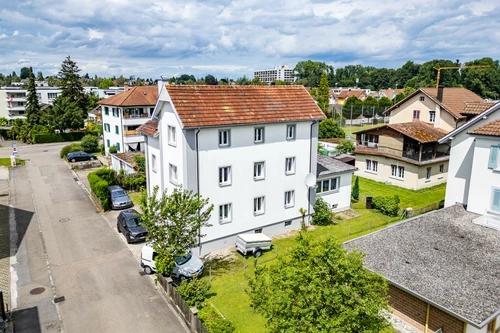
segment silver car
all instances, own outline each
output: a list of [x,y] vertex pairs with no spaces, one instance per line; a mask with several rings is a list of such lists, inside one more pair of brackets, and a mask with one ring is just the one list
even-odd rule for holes
[[108,187],[109,193],[109,197],[111,209],[123,209],[133,207],[133,203],[132,201],[125,191],[120,186],[116,185],[113,185]]

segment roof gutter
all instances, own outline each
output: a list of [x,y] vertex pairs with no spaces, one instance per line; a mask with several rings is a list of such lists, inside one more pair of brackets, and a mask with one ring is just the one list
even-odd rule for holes
[[263,124],[275,124],[290,123],[307,122],[311,121],[316,122],[326,119],[327,118],[311,118],[311,119],[289,120],[278,121],[266,122],[262,121],[260,122],[256,122],[237,124],[214,125],[204,126],[184,126],[183,129],[190,129],[209,128],[233,127],[242,126],[247,126]]

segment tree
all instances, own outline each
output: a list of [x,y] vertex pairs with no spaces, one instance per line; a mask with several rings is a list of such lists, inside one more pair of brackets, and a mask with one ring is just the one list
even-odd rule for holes
[[98,102],[101,100],[94,92],[90,92],[87,96],[87,104],[86,109],[88,110],[92,110],[96,107]]
[[30,73],[32,73],[32,68],[30,67],[22,67],[20,73],[20,78],[21,80],[26,79],[30,76]]
[[331,113],[329,110],[329,103],[330,91],[329,89],[327,73],[323,71],[319,85],[318,92],[318,106],[323,112],[326,116],[331,118]]
[[319,127],[319,134],[318,132],[319,139],[334,138],[345,138],[345,132],[342,130],[337,122],[330,118],[331,119],[326,119],[320,122]]
[[236,82],[237,85],[250,85],[250,81],[244,74],[244,76],[237,79]]
[[315,225],[319,225],[323,226],[332,224],[333,215],[334,215],[330,208],[328,204],[323,198],[319,197],[318,197],[315,204],[314,205],[314,211],[312,215],[311,214],[312,219],[311,224]]
[[73,100],[69,97],[58,96],[54,101],[53,107],[48,109],[48,112],[44,116],[44,120],[48,126],[55,130],[58,130],[62,132],[68,129],[81,129],[84,125],[84,119],[85,119],[83,110],[78,106],[76,101]]
[[86,119],[88,110],[86,109],[87,105],[87,96],[85,95],[83,87],[80,78],[79,74],[80,70],[75,62],[71,60],[69,55],[62,63],[58,76],[59,80],[59,84],[62,90],[61,96],[64,98],[68,98],[71,102],[75,102],[78,108],[84,113],[84,116]]
[[88,153],[93,153],[98,151],[99,149],[99,140],[97,136],[89,134],[86,134],[82,139],[80,144],[84,151]]
[[210,85],[217,85],[218,83],[217,79],[216,79],[213,75],[209,74],[205,77],[205,84]]
[[212,226],[208,223],[214,205],[209,205],[209,200],[203,198],[192,191],[187,190],[180,187],[175,187],[173,191],[169,196],[165,191],[158,198],[158,187],[154,187],[152,194],[148,197],[146,191],[143,191],[140,204],[142,209],[141,220],[144,226],[149,233],[148,240],[152,242],[152,246],[158,255],[155,260],[157,271],[164,275],[169,275],[174,266],[174,258],[185,255],[187,251],[197,246],[199,240],[206,235],[201,234],[201,228]]
[[333,66],[327,65],[323,62],[317,62],[309,60],[298,62],[294,69],[294,74],[297,79],[300,80],[300,84],[310,87],[318,87],[323,74],[325,71],[329,75],[333,74]]
[[356,176],[355,183],[352,190],[352,194],[351,194],[353,199],[358,200],[359,198],[359,176]]
[[0,117],[0,126],[3,127],[8,126],[8,119],[5,117]]
[[27,120],[30,126],[33,126],[38,124],[42,124],[42,119],[41,110],[36,90],[35,78],[32,67],[29,67],[29,73],[27,83],[27,104],[26,106]]
[[266,82],[261,81],[259,77],[257,76],[255,76],[250,83],[250,85],[253,85],[262,86],[266,85]]
[[342,140],[336,147],[335,149],[337,153],[342,154],[350,153],[355,151],[355,147],[354,143],[350,140]]
[[388,309],[387,296],[387,283],[382,277],[363,267],[363,255],[356,251],[349,252],[332,239],[314,242],[303,233],[296,238],[296,244],[289,255],[280,257],[275,265],[255,266],[255,277],[250,277],[247,292],[255,309],[263,314],[267,321],[267,326],[270,332],[337,332],[350,333],[382,331],[388,325],[383,312]]
[[125,81],[126,81],[124,76],[122,75],[116,79],[116,84],[120,86],[124,85]]
[[114,83],[112,79],[108,78],[101,81],[101,82],[98,87],[100,88],[98,89],[106,89],[114,85]]
[[44,79],[43,75],[41,71],[38,71],[37,76],[37,80],[39,81],[43,81]]

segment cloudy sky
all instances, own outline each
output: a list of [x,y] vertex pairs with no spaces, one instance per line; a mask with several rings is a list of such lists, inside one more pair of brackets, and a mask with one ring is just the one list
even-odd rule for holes
[[171,76],[186,73],[199,77],[210,73],[220,78],[225,76],[236,78],[245,75],[253,77],[253,70],[270,68],[284,63],[292,67],[299,61],[308,59],[325,62],[336,67],[352,64],[372,65],[377,67],[398,68],[409,59],[419,63],[438,58],[464,61],[485,57],[500,59],[500,6],[498,0],[473,1],[431,0],[378,1],[366,0],[338,1],[316,0],[157,0],[0,0],[0,72],[6,74],[15,71],[19,74],[21,67],[30,66],[46,75],[56,74],[63,59],[70,54],[85,74],[107,76],[119,75],[157,78],[161,75]]

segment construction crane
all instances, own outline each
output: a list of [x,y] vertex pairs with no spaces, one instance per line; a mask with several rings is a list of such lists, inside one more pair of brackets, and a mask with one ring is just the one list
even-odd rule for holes
[[485,65],[475,65],[469,66],[465,65],[461,65],[459,66],[455,66],[441,67],[433,68],[437,70],[437,74],[436,87],[440,86],[439,85],[440,79],[440,74],[441,70],[452,69],[456,69],[475,68],[487,68],[491,66]]

